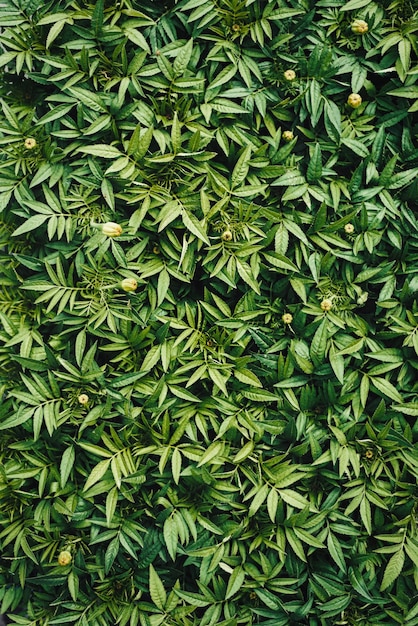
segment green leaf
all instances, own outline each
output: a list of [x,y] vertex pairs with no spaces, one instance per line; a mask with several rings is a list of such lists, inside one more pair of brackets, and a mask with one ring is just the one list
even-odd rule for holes
[[240,590],[244,582],[245,578],[245,572],[241,566],[234,567],[234,569],[228,581],[227,587],[225,595],[225,601],[237,594]]
[[387,564],[384,573],[381,585],[379,590],[383,591],[392,585],[392,584],[399,576],[402,572],[405,560],[405,554],[402,548],[394,553]]
[[361,500],[360,505],[360,513],[361,519],[368,534],[371,535],[372,533],[372,522],[371,509],[370,504],[368,499],[364,496]]
[[104,570],[107,575],[109,573],[116,558],[118,554],[120,546],[120,542],[119,537],[115,537],[109,544],[106,550],[105,555],[105,565]]
[[70,475],[73,468],[74,463],[75,459],[75,450],[73,445],[71,445],[63,452],[60,465],[60,473],[61,487],[64,488]]
[[345,138],[341,138],[341,143],[360,156],[365,158],[369,156],[369,150],[361,141],[353,139]]
[[267,508],[270,519],[275,524],[277,510],[278,506],[279,500],[277,489],[272,488],[269,493],[267,499]]
[[203,596],[199,594],[175,588],[174,590],[177,595],[181,598],[187,601],[187,604],[191,606],[198,607],[202,608],[208,606],[211,602]]
[[263,484],[261,488],[257,492],[251,503],[248,514],[250,518],[255,515],[266,499],[269,492],[270,488],[268,484]]
[[207,449],[199,461],[197,467],[201,467],[201,466],[209,463],[214,460],[222,454],[224,445],[222,442],[218,441],[212,443]]
[[377,389],[380,392],[385,396],[386,396],[398,403],[402,403],[403,399],[401,395],[398,391],[394,386],[394,385],[384,378],[374,376],[370,376],[370,381]]
[[388,92],[387,91],[388,95],[393,95],[393,96],[409,98],[413,99],[414,98],[418,98],[418,86],[416,85],[412,85],[410,86],[406,86],[397,88]]
[[119,493],[118,488],[115,486],[109,491],[106,497],[106,522],[108,527],[110,527],[112,522],[113,517],[116,509]]
[[63,104],[55,107],[41,117],[36,123],[37,126],[41,126],[51,122],[57,119],[62,119],[75,105],[73,104]]
[[279,489],[278,491],[281,498],[288,504],[296,508],[301,509],[309,508],[311,510],[315,510],[307,499],[296,491],[288,489]]
[[238,258],[236,260],[236,265],[238,273],[243,280],[247,284],[258,294],[260,294],[260,287],[257,281],[254,277],[252,273],[251,267],[246,263]]
[[164,588],[163,584],[152,564],[150,564],[149,569],[149,588],[152,601],[158,609],[163,611],[165,607],[167,598],[166,592]]
[[173,561],[175,561],[176,557],[178,538],[178,533],[176,520],[174,518],[171,514],[164,522],[163,530],[163,534],[166,547],[169,554]]
[[104,459],[97,464],[90,473],[86,482],[84,486],[83,491],[87,491],[87,490],[101,479],[109,468],[112,459]]
[[106,112],[107,110],[102,98],[96,93],[87,89],[82,88],[78,87],[72,87],[68,89],[69,93],[75,96],[76,102],[81,102],[88,108],[94,111],[99,112]]
[[349,0],[344,6],[339,9],[342,11],[354,11],[364,7],[368,5],[373,0]]
[[344,384],[344,360],[343,356],[337,353],[335,349],[334,344],[332,344],[329,353],[329,358],[331,366],[337,378],[341,384]]
[[204,242],[209,245],[211,245],[204,228],[200,222],[193,213],[183,210],[181,214],[183,222],[186,228],[196,236]]
[[251,156],[251,144],[244,149],[239,158],[232,172],[231,179],[231,187],[232,189],[241,184],[245,179],[247,175],[249,168],[249,164]]
[[311,343],[310,351],[310,355],[314,365],[320,365],[324,361],[328,342],[328,321],[324,318],[315,332],[314,336]]
[[12,233],[12,236],[19,236],[30,231],[34,230],[43,224],[51,215],[42,215],[38,214],[29,218],[20,226]]
[[262,383],[254,373],[249,370],[245,368],[246,369],[234,369],[233,374],[239,381],[244,383],[253,387],[262,387]]
[[78,148],[78,151],[87,154],[104,158],[113,159],[117,159],[125,156],[120,150],[113,146],[105,144],[98,144],[96,145]]
[[306,176],[308,183],[313,183],[319,180],[322,176],[322,156],[321,149],[319,143],[316,143],[314,147],[313,151],[310,157]]
[[264,253],[264,256],[267,262],[273,266],[281,269],[293,272],[298,272],[298,267],[288,258],[280,254],[272,253]]
[[413,416],[415,417],[418,416],[418,402],[412,402],[408,403],[404,403],[396,405],[392,405],[393,409],[406,415]]
[[252,441],[248,441],[237,453],[232,459],[232,463],[236,464],[241,462],[244,460],[249,456],[250,456],[254,448],[254,442]]
[[189,39],[186,44],[179,49],[176,57],[173,64],[173,70],[176,75],[182,75],[186,70],[191,58],[193,50],[193,39]]
[[331,557],[337,565],[340,570],[345,573],[347,570],[344,555],[342,550],[341,545],[335,535],[329,530],[327,538],[327,546]]
[[231,63],[218,73],[215,79],[211,82],[207,88],[209,90],[214,90],[228,82],[234,77],[237,71],[237,65]]
[[172,473],[175,484],[179,484],[181,470],[182,462],[182,457],[180,452],[178,448],[174,448],[172,455],[171,461]]
[[272,186],[295,186],[304,185],[306,182],[305,178],[298,172],[291,171],[286,173],[281,176],[276,180],[272,182]]

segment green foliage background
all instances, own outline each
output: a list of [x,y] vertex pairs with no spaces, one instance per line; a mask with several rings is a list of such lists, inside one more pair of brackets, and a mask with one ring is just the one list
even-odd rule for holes
[[[8,0],[1,9],[0,228],[1,245],[0,416],[0,612],[14,613],[15,623],[37,626],[70,623],[80,626],[194,626],[370,624],[416,626],[418,622],[417,466],[418,348],[417,124],[413,114],[418,110],[417,13],[409,0],[228,0],[132,1]],[[121,225],[123,234],[111,237],[100,230],[108,221]],[[368,22],[366,34],[351,32],[355,18]],[[363,96],[359,109],[346,105],[352,91]],[[123,279],[137,280],[137,291],[124,291]],[[59,565],[58,555],[70,551],[71,563]],[[295,80],[285,80],[287,69],[295,71]]]

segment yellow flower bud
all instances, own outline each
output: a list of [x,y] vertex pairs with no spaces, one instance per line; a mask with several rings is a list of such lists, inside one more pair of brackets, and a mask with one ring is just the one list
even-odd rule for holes
[[37,143],[35,139],[31,137],[25,139],[24,145],[26,149],[27,149],[31,150],[36,147]]
[[108,236],[111,237],[116,237],[121,235],[123,231],[122,227],[118,224],[114,222],[107,222],[101,226],[102,232],[103,234]]
[[345,232],[348,234],[349,234],[353,233],[355,229],[354,230],[354,225],[350,223],[347,223],[344,227]]
[[362,103],[362,99],[360,95],[355,93],[351,93],[353,94],[350,94],[347,100],[347,104],[351,107],[354,108],[358,108]]
[[61,566],[66,566],[70,564],[72,560],[72,556],[70,552],[66,550],[62,551],[61,551],[58,557],[58,564]]
[[332,309],[333,305],[331,300],[329,299],[324,299],[320,304],[321,309],[324,311],[329,311]]
[[121,281],[121,287],[124,291],[128,292],[132,292],[136,290],[138,286],[137,280],[133,278],[126,278]]
[[290,81],[288,82],[295,80],[296,76],[296,74],[294,70],[288,69],[290,70],[286,70],[283,75],[286,81]]
[[82,405],[86,405],[89,401],[89,397],[88,395],[83,393],[78,396],[78,402]]
[[291,324],[291,323],[293,320],[293,316],[289,313],[284,313],[282,317],[282,321],[286,324]]
[[226,230],[222,233],[221,238],[225,241],[231,241],[233,237],[232,233],[230,230]]
[[359,19],[355,19],[351,25],[351,29],[353,33],[362,35],[366,33],[368,30],[368,24],[366,21]]
[[293,140],[294,136],[293,132],[291,131],[284,131],[282,135],[283,141],[285,141],[287,143],[291,142]]

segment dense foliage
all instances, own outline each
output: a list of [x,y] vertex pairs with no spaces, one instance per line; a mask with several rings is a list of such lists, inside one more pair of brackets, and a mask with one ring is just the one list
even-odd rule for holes
[[417,18],[413,0],[199,0],[138,1],[8,0],[1,9],[0,224],[1,247],[0,356],[0,612],[13,613],[15,623],[37,626],[71,623],[77,626],[157,626],[418,625],[418,501],[417,497],[418,331],[417,125],[413,115],[418,111]]

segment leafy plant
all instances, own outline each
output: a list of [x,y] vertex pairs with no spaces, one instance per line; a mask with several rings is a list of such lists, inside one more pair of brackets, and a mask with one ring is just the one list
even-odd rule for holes
[[418,624],[417,459],[418,372],[417,187],[417,13],[411,1],[178,0],[79,3],[75,0],[8,0],[1,14],[0,217],[1,255],[0,408],[0,611],[17,624],[45,626],[70,622],[78,626],[195,626],[373,624]]

